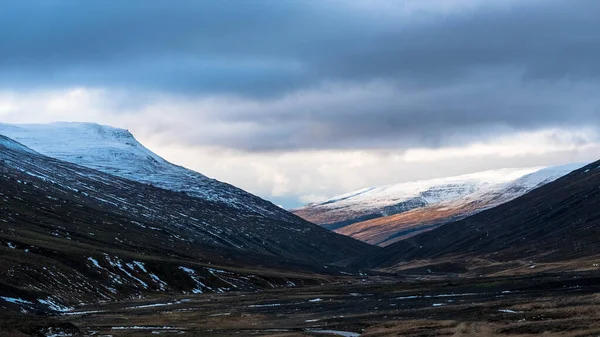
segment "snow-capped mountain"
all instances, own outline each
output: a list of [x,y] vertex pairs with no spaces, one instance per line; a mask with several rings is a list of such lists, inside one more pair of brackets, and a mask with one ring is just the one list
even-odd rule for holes
[[490,208],[514,199],[538,187],[542,186],[586,165],[582,163],[576,163],[558,166],[545,167],[523,176],[518,179],[484,189],[460,199],[447,201],[441,204],[450,204],[480,203],[488,203],[486,208]]
[[[451,267],[456,270],[479,269],[476,275],[487,272],[495,272],[498,264],[509,262],[511,271],[519,267],[516,261],[528,262],[535,261],[551,264],[568,260],[586,261],[580,268],[590,270],[588,266],[595,266],[585,258],[597,259],[600,231],[597,220],[600,216],[600,210],[597,206],[600,201],[600,161],[597,161],[531,191],[511,201],[461,220],[447,224],[438,228],[391,245],[367,257],[359,264],[364,267],[387,267],[404,264],[408,261],[418,261],[418,267],[426,269],[430,266],[423,266],[428,262],[440,266],[450,262],[458,264]],[[539,176],[555,176],[561,173],[561,169],[547,169],[519,179],[530,187],[534,187]],[[527,265],[526,269],[532,269],[536,266]],[[547,268],[544,272],[559,270]]]
[[331,229],[336,225],[342,225],[360,221],[399,213],[439,202],[456,200],[479,191],[489,190],[495,188],[541,169],[541,167],[534,168],[494,170],[459,176],[403,183],[377,187],[371,187],[334,197],[321,203],[314,203],[293,211],[298,215],[318,224],[325,225]]
[[340,267],[324,266],[329,263],[339,265],[349,260],[374,251],[374,247],[326,230],[292,215],[295,221],[287,221],[239,209],[225,203],[206,200],[112,175],[93,169],[42,155],[0,134],[0,276],[0,309],[18,300],[27,306],[14,307],[30,311],[54,309],[43,303],[59,303],[63,305],[136,297],[155,292],[223,292],[229,290],[250,290],[289,286],[319,281],[293,277],[300,271],[334,273]]
[[0,135],[4,135],[44,155],[80,165],[124,178],[175,191],[182,191],[192,196],[210,201],[219,202],[247,211],[288,221],[297,221],[297,219],[284,210],[260,198],[231,185],[207,177],[199,173],[168,162],[139,143],[129,131],[122,129],[91,123],[14,124],[0,123]]
[[565,166],[493,170],[460,176],[404,183],[364,189],[332,198],[322,203],[310,204],[300,209],[294,210],[294,213],[308,220],[322,225],[339,233],[353,237],[369,243],[383,245],[388,244],[390,240],[396,240],[405,234],[416,233],[417,227],[436,225],[461,218],[492,207],[502,204],[583,166],[585,164],[570,164]]
[[[350,246],[359,249],[365,245],[343,236],[332,233],[292,215],[293,221],[286,221],[263,215],[245,211],[221,202],[206,200],[114,176],[100,171],[42,155],[1,135],[0,136],[0,169],[5,170],[7,179],[15,179],[17,173],[24,176],[17,179],[27,184],[27,179],[33,179],[32,184],[43,185],[43,189],[50,196],[58,195],[101,210],[123,216],[141,223],[149,223],[165,232],[182,247],[191,242],[210,246],[278,256],[293,259],[299,259],[303,253],[315,252],[322,248],[326,250],[319,258],[331,258],[335,253],[329,251],[329,247],[339,239]],[[118,242],[119,233],[113,233],[111,238]],[[339,259],[347,258],[347,254],[342,254]],[[307,260],[316,258],[311,255]],[[135,227],[148,228],[140,225]],[[266,231],[271,235],[265,236]]]

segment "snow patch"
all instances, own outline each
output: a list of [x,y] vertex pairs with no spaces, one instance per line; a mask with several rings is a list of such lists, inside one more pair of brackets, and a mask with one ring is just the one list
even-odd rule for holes
[[75,308],[65,306],[59,303],[54,299],[52,297],[48,297],[45,299],[39,299],[37,300],[39,303],[44,305],[50,309],[54,311],[61,312],[66,312],[71,311]]
[[515,314],[518,313],[522,313],[522,311],[516,311],[508,309],[500,309],[497,311],[505,313],[511,313]]
[[29,301],[19,298],[6,297],[0,296],[0,300],[1,299],[7,302],[15,304],[27,304],[32,305],[33,303]]
[[327,334],[345,337],[359,337],[360,333],[332,330],[324,330],[308,329],[307,331],[311,333],[323,334]]

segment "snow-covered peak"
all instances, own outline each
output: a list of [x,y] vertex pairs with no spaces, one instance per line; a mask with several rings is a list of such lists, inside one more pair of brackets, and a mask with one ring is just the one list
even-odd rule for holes
[[94,169],[128,179],[175,191],[183,191],[190,195],[207,200],[224,203],[228,205],[267,216],[294,221],[299,221],[286,211],[264,200],[233,186],[207,177],[199,173],[168,162],[139,143],[129,131],[108,126],[91,123],[61,123],[44,124],[8,124],[0,123],[0,135],[5,135],[44,155]]
[[141,168],[152,172],[154,165],[160,164],[164,165],[169,163],[139,143],[128,130],[92,123],[59,122],[47,124],[8,124],[0,123],[0,133],[5,135],[41,153],[67,161],[76,163],[80,165],[107,171],[114,171],[126,166],[139,166],[141,160],[144,164]]
[[324,202],[311,204],[306,207],[329,208],[340,208],[351,206],[355,209],[372,208],[389,206],[415,198],[420,198],[427,203],[439,202],[456,199],[482,189],[502,185],[544,168],[542,167],[532,167],[530,168],[513,168],[493,170],[457,176],[416,181],[383,186],[366,188],[334,197]]
[[[314,203],[292,211],[296,214],[310,221],[324,225],[328,228],[335,229],[355,223],[419,209],[445,209],[449,215],[448,219],[464,216],[504,203],[520,196],[535,188],[552,181],[570,172],[583,166],[585,164],[572,164],[563,166],[549,167],[514,168],[493,170],[458,176],[417,181],[384,186],[367,188],[335,197],[320,203]],[[457,210],[453,214],[450,209]]]

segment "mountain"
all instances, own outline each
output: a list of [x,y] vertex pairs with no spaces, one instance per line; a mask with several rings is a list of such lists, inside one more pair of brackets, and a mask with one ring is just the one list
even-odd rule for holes
[[74,194],[77,198],[105,211],[109,211],[137,221],[154,222],[185,235],[188,239],[181,242],[191,241],[218,247],[230,248],[293,259],[309,261],[313,259],[328,263],[358,255],[367,245],[340,235],[332,233],[291,214],[281,216],[293,221],[283,220],[260,213],[240,209],[232,204],[198,198],[182,192],[177,192],[130,180],[116,177],[99,171],[42,155],[3,136],[0,158],[3,166],[10,170],[23,173],[27,179],[38,179],[45,183],[50,190],[63,195]]
[[399,184],[365,189],[330,199],[322,203],[309,205],[298,210],[294,210],[295,214],[334,230],[338,233],[349,236],[371,244],[384,246],[434,228],[444,223],[460,219],[511,200],[537,187],[552,181],[584,165],[582,163],[543,168],[539,167],[520,169],[501,169],[460,176]]
[[402,264],[438,267],[443,264],[458,269],[480,268],[488,272],[496,265],[504,266],[512,264],[513,269],[523,265],[535,270],[537,264],[549,264],[588,258],[596,256],[600,251],[600,210],[597,206],[600,202],[600,161],[586,166],[554,181],[537,188],[511,201],[461,220],[443,225],[436,229],[390,245],[362,260],[368,266],[388,267]]
[[294,222],[299,221],[288,212],[271,203],[231,185],[207,177],[199,173],[168,162],[139,143],[129,131],[122,129],[91,123],[12,124],[0,123],[0,133],[42,154],[120,177],[175,191],[181,191],[191,196],[209,201],[222,203],[246,211],[261,214],[272,218]]
[[333,279],[340,269],[326,264],[342,263],[372,251],[373,247],[347,237],[336,234],[291,215],[285,216],[295,221],[280,220],[257,212],[250,212],[224,202],[208,200],[118,177],[92,169],[42,155],[4,136],[0,137],[0,308],[14,306],[24,310],[63,310],[66,305],[141,296],[147,293],[160,291],[177,292],[221,292],[229,290],[252,290],[301,284],[318,284]]
[[513,181],[525,175],[536,171],[541,168],[528,168],[524,169],[508,169],[487,171],[473,174],[403,183],[378,187],[371,187],[334,197],[321,203],[313,203],[292,212],[314,223],[320,224],[329,229],[335,229],[343,227],[349,224],[404,212],[413,209],[445,201],[456,200],[479,191],[496,187],[505,183]]

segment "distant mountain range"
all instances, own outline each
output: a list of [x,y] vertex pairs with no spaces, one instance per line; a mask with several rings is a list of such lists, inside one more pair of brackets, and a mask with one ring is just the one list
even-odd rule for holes
[[570,164],[565,166],[493,170],[460,176],[404,183],[386,186],[368,188],[335,197],[323,202],[311,204],[291,212],[324,227],[372,244],[384,246],[432,229],[444,223],[461,219],[486,209],[491,208],[511,200],[583,166],[585,164]]

